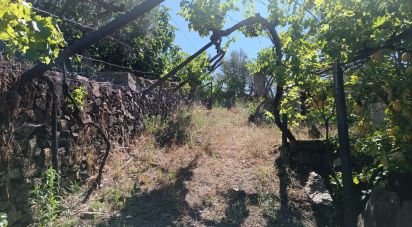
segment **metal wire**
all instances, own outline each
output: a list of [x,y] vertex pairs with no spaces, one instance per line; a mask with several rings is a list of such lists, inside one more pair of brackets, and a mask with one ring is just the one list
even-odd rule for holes
[[162,75],[157,73],[151,72],[147,72],[133,69],[129,67],[124,66],[115,64],[98,59],[93,58],[84,56],[79,54],[75,54],[78,56],[84,59],[90,60],[96,62],[97,62],[108,65],[114,67],[128,70],[129,71],[138,73],[143,74],[148,74],[161,76]]

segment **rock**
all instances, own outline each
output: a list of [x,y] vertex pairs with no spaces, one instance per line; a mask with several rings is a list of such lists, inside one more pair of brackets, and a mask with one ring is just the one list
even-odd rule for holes
[[132,91],[136,91],[136,82],[135,78],[131,73],[123,72],[103,72],[105,73],[101,73],[98,75],[98,79],[101,81],[109,81],[115,84],[123,86],[128,86]]
[[29,143],[29,147],[30,153],[34,153],[37,143],[37,139],[38,138],[34,137],[28,141]]
[[412,201],[404,201],[397,215],[397,221],[396,226],[398,227],[402,227],[411,226],[412,224]]
[[60,130],[68,130],[69,126],[68,128],[68,123],[66,119],[60,119]]
[[15,223],[20,220],[22,216],[23,216],[21,211],[16,210],[16,208],[13,204],[10,209],[9,209],[7,214],[8,220],[9,223],[8,223],[11,227]]
[[2,201],[4,200],[0,200],[0,211],[4,211],[9,209],[10,203],[10,202],[6,200]]
[[369,199],[366,205],[365,209],[358,218],[358,227],[378,227],[397,226],[397,215],[400,209],[400,203],[399,198],[395,193],[387,191],[383,189],[377,188],[372,191]]
[[35,133],[36,130],[41,128],[45,126],[44,124],[36,124],[24,123],[24,124],[16,129],[15,133],[24,138],[28,138]]
[[314,172],[311,172],[309,175],[308,180],[304,188],[304,190],[307,194],[311,200],[313,204],[317,207],[324,217],[331,219],[336,215],[335,210],[333,207],[333,202],[332,198],[330,194],[326,188],[324,183],[322,177]]
[[40,148],[36,148],[35,153],[34,151],[34,156],[36,156],[36,157],[41,155],[41,149]]
[[412,220],[412,201],[405,201],[401,204],[398,196],[396,193],[387,191],[383,189],[378,188],[373,190],[367,203],[364,211],[359,215],[358,220],[358,227],[384,227],[388,226],[401,227],[406,227],[411,226]]
[[98,98],[101,97],[100,89],[100,85],[99,84],[95,82],[91,82],[90,84],[92,88],[92,94],[93,96]]
[[9,176],[11,180],[15,180],[21,178],[22,178],[23,175],[22,174],[20,170],[21,169],[14,168],[16,169],[11,169],[9,173]]
[[95,215],[94,213],[90,212],[84,212],[86,213],[81,213],[80,218],[83,219],[94,219]]
[[42,110],[46,110],[46,102],[43,102],[45,101],[41,98],[39,98],[35,100],[35,103],[38,108]]

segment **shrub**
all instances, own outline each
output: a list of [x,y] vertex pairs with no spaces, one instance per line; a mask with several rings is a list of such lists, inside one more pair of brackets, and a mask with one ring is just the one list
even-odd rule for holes
[[148,117],[145,121],[145,125],[147,133],[148,132],[154,136],[157,144],[162,147],[169,146],[173,144],[184,144],[187,140],[189,138],[189,134],[188,130],[191,125],[191,114],[186,110],[178,110],[174,115],[164,119],[158,116],[154,116]]

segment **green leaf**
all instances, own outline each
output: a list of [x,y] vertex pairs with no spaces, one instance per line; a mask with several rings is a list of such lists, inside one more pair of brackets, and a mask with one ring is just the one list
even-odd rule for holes
[[361,183],[360,182],[357,176],[354,176],[353,179],[353,183],[357,185],[357,184]]
[[324,0],[315,0],[314,2],[316,7],[318,7],[318,8],[324,4]]
[[374,28],[374,29],[379,27],[383,25],[387,20],[386,16],[381,16],[377,17],[374,21],[372,28]]

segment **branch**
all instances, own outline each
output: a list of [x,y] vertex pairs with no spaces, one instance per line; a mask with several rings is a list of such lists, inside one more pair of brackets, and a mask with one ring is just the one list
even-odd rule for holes
[[261,14],[256,14],[256,15],[248,18],[229,28],[225,30],[215,32],[212,36],[212,40],[216,40],[221,37],[228,36],[235,31],[243,27],[252,25],[256,24],[260,24],[266,29],[270,36],[271,40],[275,47],[277,60],[276,61],[277,65],[281,65],[282,56],[281,43],[280,39],[275,29],[276,24],[275,23],[271,23],[261,16],[259,15]]
[[123,5],[123,7],[108,3],[103,0],[86,0],[89,2],[102,7],[103,8],[108,11],[111,11],[112,13],[116,13],[125,11],[125,7]]
[[360,51],[351,59],[346,63],[346,65],[367,58],[374,53],[379,50],[384,49],[393,48],[395,44],[407,39],[412,39],[412,27],[411,27],[396,35],[394,35],[383,43],[382,45],[371,48],[366,48]]
[[143,95],[145,95],[157,87],[161,85],[165,82],[167,81],[167,79],[173,76],[179,71],[201,54],[213,45],[215,43],[212,41],[210,42],[200,49],[194,54],[186,59],[186,60],[173,69],[171,71],[161,78],[144,90],[142,91]]
[[[143,91],[143,95],[144,95],[151,91],[158,86],[162,85],[168,78],[176,74],[176,73],[209,48],[214,44],[219,52],[220,48],[220,43],[222,38],[231,35],[235,31],[245,26],[249,26],[255,24],[262,24],[263,28],[264,26],[268,32],[275,47],[277,59],[276,62],[278,66],[281,66],[282,53],[281,48],[281,44],[280,39],[275,29],[275,25],[269,22],[258,14],[255,15],[244,20],[225,30],[218,31],[214,31],[211,37],[211,41],[175,68],[173,69],[160,79],[156,82]],[[219,60],[221,60],[222,56],[221,55]]]
[[165,0],[146,0],[146,1],[135,7],[130,12],[126,13],[104,26],[102,28],[88,34],[84,37],[62,51],[57,59],[56,59],[54,64],[50,64],[48,65],[41,63],[37,65],[31,69],[22,74],[21,79],[19,86],[20,91],[26,83],[31,80],[42,75],[46,71],[52,68],[56,64],[60,64],[64,62],[64,60],[85,49],[103,39],[107,36],[117,31],[126,25],[133,20],[141,16],[152,9],[157,6]]
[[[342,65],[345,71],[349,69],[357,69],[362,66],[366,62],[367,62],[372,54],[380,50],[385,49],[390,49],[407,52],[410,52],[411,50],[404,48],[394,46],[399,43],[403,40],[407,40],[412,39],[412,27],[402,32],[397,35],[394,35],[382,44],[375,47],[369,48],[365,48],[357,52],[355,56]],[[320,74],[325,74],[330,73],[334,69],[333,65],[323,69],[314,70],[313,73]]]

